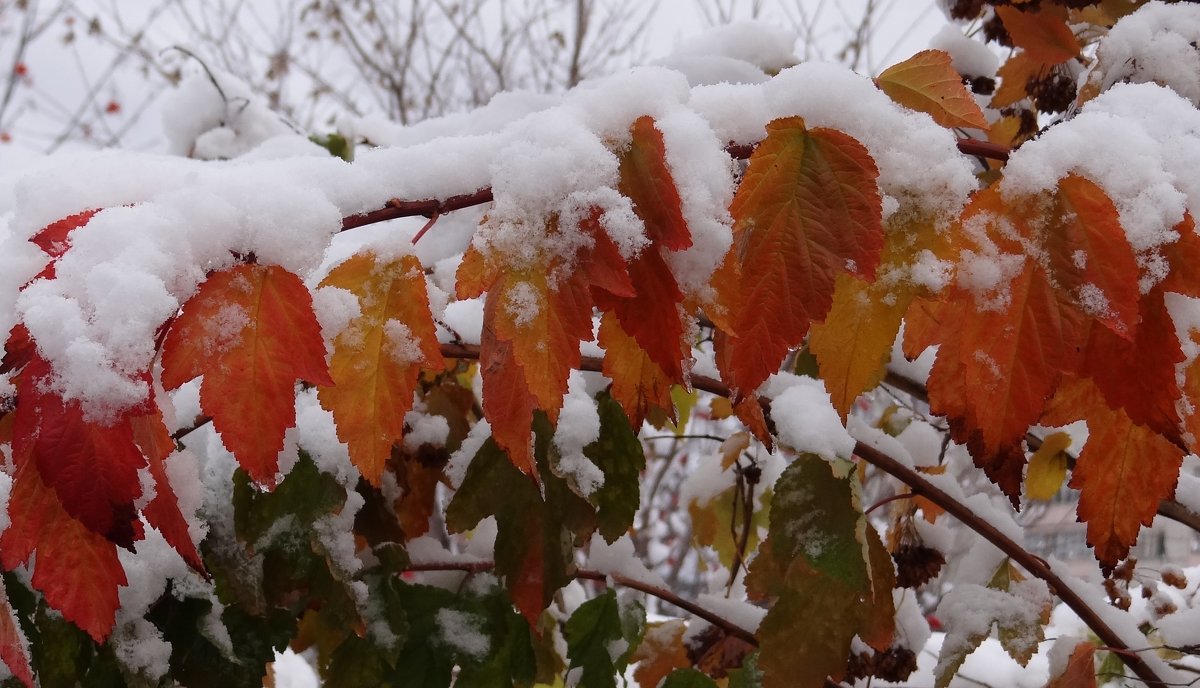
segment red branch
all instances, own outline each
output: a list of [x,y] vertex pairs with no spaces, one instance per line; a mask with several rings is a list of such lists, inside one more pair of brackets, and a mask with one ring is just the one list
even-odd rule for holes
[[[365,213],[348,216],[342,220],[342,231],[404,217],[424,217],[432,219],[436,216],[470,207],[487,204],[494,200],[491,187],[484,187],[472,193],[456,195],[443,199],[406,200],[394,199],[387,202],[384,207]],[[976,139],[962,138],[956,142],[961,153],[1003,161],[1008,159],[1010,151],[1007,147]],[[736,159],[748,159],[756,146],[752,144],[731,144],[725,149],[730,156]]]

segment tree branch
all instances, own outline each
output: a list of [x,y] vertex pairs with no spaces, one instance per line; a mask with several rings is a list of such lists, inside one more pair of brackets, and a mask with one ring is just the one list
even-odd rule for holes
[[[610,580],[619,585],[633,589],[658,598],[690,613],[722,629],[727,633],[755,647],[759,646],[755,634],[693,601],[681,597],[670,590],[616,573],[604,573],[593,569],[577,568],[575,574],[575,578],[606,582]],[[475,561],[473,562],[431,562],[408,565],[403,571],[419,572],[426,571],[460,571],[468,573],[478,573],[492,570],[495,562],[487,561]]]
[[[429,218],[435,215],[493,202],[493,194],[490,187],[483,187],[471,193],[454,195],[443,199],[430,199],[410,200],[392,199],[379,209],[346,217],[342,221],[342,231],[399,218],[420,216]],[[958,149],[965,154],[1004,161],[1008,158],[1009,148],[985,141],[963,138],[958,140]],[[748,159],[756,146],[752,144],[731,144],[724,149],[734,159]]]

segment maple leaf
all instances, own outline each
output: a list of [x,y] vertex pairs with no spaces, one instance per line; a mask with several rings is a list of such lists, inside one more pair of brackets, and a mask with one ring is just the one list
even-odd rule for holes
[[683,642],[683,637],[687,627],[683,620],[674,619],[648,626],[641,642],[630,658],[631,662],[638,663],[633,676],[641,688],[656,688],[661,680],[674,670],[691,666],[691,662]]
[[1013,6],[1004,5],[995,8],[996,13],[1000,18],[1014,45],[1022,48],[1033,58],[1045,64],[1051,65],[1064,62],[1079,55],[1080,45],[1069,25],[1067,7],[1050,4],[1041,7],[1036,11],[1024,11]]
[[871,573],[876,563],[892,568],[881,542],[873,546],[880,551],[874,554],[866,532],[869,528],[854,497],[853,474],[848,462],[838,462],[846,476],[836,476],[832,464],[807,453],[788,466],[775,485],[768,535],[751,565],[745,584],[752,600],[775,599],[757,632],[762,653],[759,659],[764,687],[789,686],[824,686],[827,677],[836,682],[844,675],[853,637],[863,632],[875,644],[887,646],[892,638],[875,615],[890,610],[881,608],[881,597],[892,598],[886,575]]
[[675,415],[671,397],[672,380],[624,330],[614,313],[605,313],[601,319],[598,335],[598,342],[605,352],[602,367],[604,374],[612,380],[611,395],[620,403],[632,427],[640,427],[648,414],[656,410],[664,413],[673,420]]
[[70,248],[71,242],[70,236],[75,230],[85,226],[101,209],[88,209],[59,220],[45,227],[30,237],[29,241],[41,248],[51,259],[37,277],[51,279],[55,277],[55,265],[57,261]]
[[133,504],[142,494],[138,471],[147,464],[134,440],[129,411],[107,424],[88,420],[79,401],[66,401],[49,388],[50,365],[36,355],[17,378],[18,392],[23,401],[18,407],[14,421],[13,452],[19,456],[29,456],[36,464],[41,478],[56,494],[63,507],[86,528],[130,550],[134,541],[141,539],[143,528]]
[[265,485],[274,484],[286,429],[295,425],[295,383],[298,378],[315,384],[332,385],[325,361],[325,349],[309,292],[298,277],[278,266],[240,265],[211,275],[187,303],[167,334],[162,350],[162,383],[170,391],[203,374],[200,402],[225,444],[254,480]]
[[938,124],[950,128],[964,127],[987,130],[990,126],[971,93],[964,86],[962,77],[952,66],[952,59],[948,52],[940,50],[924,50],[903,61],[884,70],[875,80],[876,84],[894,101],[911,109],[930,114]]
[[19,629],[15,615],[9,603],[7,595],[2,583],[0,583],[0,660],[8,669],[11,674],[27,688],[34,688],[34,682],[26,647]]
[[[1045,63],[1031,56],[1028,52],[1018,51],[1011,55],[997,71],[997,76],[1000,80],[1000,85],[994,93],[990,102],[990,107],[994,109],[1006,108],[1028,97],[1027,87],[1030,82],[1040,78],[1049,68]],[[992,131],[996,131],[995,124]]]
[[610,544],[629,531],[639,506],[641,491],[639,476],[645,467],[644,448],[635,431],[629,424],[620,406],[609,395],[602,393],[596,396],[597,410],[600,421],[600,432],[597,439],[583,448],[583,453],[604,474],[604,482],[589,498],[597,507],[597,521],[599,533]]
[[352,462],[372,485],[377,486],[393,447],[403,437],[405,414],[413,407],[413,396],[422,367],[440,369],[444,365],[429,306],[424,274],[416,257],[408,254],[385,262],[372,252],[354,255],[338,266],[322,281],[321,286],[346,289],[357,297],[361,311],[335,339],[330,367],[331,385],[318,387],[320,403],[333,414],[339,439],[347,444]]
[[1149,427],[1135,423],[1124,410],[1110,408],[1094,381],[1083,378],[1064,385],[1054,399],[1043,422],[1052,425],[1063,425],[1081,419],[1088,421],[1089,437],[1075,464],[1069,486],[1080,491],[1077,513],[1079,520],[1087,524],[1087,542],[1094,548],[1095,556],[1103,566],[1110,568],[1126,557],[1143,525],[1151,525],[1161,501],[1173,496],[1185,451]]
[[768,137],[756,148],[730,208],[734,221],[734,247],[728,260],[737,262],[740,270],[720,269],[713,280],[720,301],[728,310],[728,351],[722,373],[739,399],[755,390],[776,369],[788,350],[800,343],[814,321],[824,319],[832,303],[836,277],[841,272],[872,279],[883,247],[882,204],[876,181],[879,171],[866,149],[851,137],[833,129],[808,129],[799,117],[775,120],[767,126]]
[[119,601],[118,588],[128,583],[116,552],[116,546],[68,514],[53,490],[42,481],[35,462],[27,458],[18,466],[9,502],[10,525],[0,536],[0,562],[8,571],[23,564],[36,549],[37,557],[31,584],[42,592],[47,603],[88,634],[98,643],[102,643],[112,630]]
[[[962,224],[981,234],[983,260],[994,267],[1008,260],[1009,271],[982,305],[974,292],[961,286],[950,289],[947,302],[926,314],[932,317],[916,324],[914,336],[930,344],[930,332],[941,345],[928,382],[932,410],[947,417],[955,440],[968,445],[976,462],[1014,501],[1018,499],[1025,456],[1020,444],[1029,425],[1037,421],[1063,374],[1079,370],[1092,321],[1121,337],[1130,337],[1138,323],[1137,271],[1131,248],[1116,219],[1115,207],[1092,182],[1070,176],[1054,191],[1039,198],[1006,201],[994,186],[977,193],[963,214]],[[979,255],[963,250],[969,261],[980,260]],[[967,272],[979,269],[970,261]]]

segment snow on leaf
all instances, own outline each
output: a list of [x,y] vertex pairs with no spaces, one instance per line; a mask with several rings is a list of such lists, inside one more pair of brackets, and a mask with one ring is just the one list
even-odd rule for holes
[[583,448],[583,452],[604,474],[604,484],[590,496],[597,507],[598,530],[610,545],[627,532],[632,525],[640,500],[640,487],[639,476],[645,465],[643,446],[618,404],[607,394],[601,393],[596,399],[600,421],[600,433],[598,439]]
[[[758,630],[761,652],[759,662],[766,688],[781,686],[822,687],[828,677],[836,682],[843,677],[853,636],[865,632],[877,643],[887,644],[890,640],[878,636],[871,568],[879,557],[870,557],[866,522],[854,498],[853,475],[838,478],[827,461],[805,453],[790,465],[776,482],[768,534],[750,568],[746,583],[751,599],[774,601]],[[877,593],[891,597],[890,587]],[[878,582],[886,584],[886,576],[879,575]]]
[[498,529],[495,551],[496,571],[502,576],[514,604],[533,627],[556,591],[570,581],[574,568],[572,543],[589,537],[595,528],[595,513],[587,502],[573,493],[561,479],[548,472],[547,457],[553,434],[543,415],[538,421],[536,462],[532,466],[539,473],[545,497],[531,477],[517,470],[496,441],[486,441],[470,464],[462,484],[446,510],[446,525],[451,532],[465,532],[475,527],[484,518],[495,515]]
[[777,367],[789,349],[799,345],[813,321],[824,319],[832,303],[836,277],[841,272],[872,279],[883,247],[882,203],[877,184],[878,169],[866,149],[851,137],[833,129],[807,129],[800,118],[779,119],[767,125],[768,136],[756,149],[730,208],[734,221],[734,249],[740,271],[721,269],[713,280],[720,300],[730,309],[727,367],[721,370],[739,397],[752,393]]
[[149,471],[155,487],[155,496],[143,510],[147,523],[160,531],[165,539],[195,571],[205,574],[206,570],[199,553],[189,534],[188,522],[180,509],[179,502],[168,477],[165,462],[175,449],[175,444],[162,420],[161,413],[156,409],[150,413],[131,418],[132,437],[147,459]]
[[1097,674],[1094,660],[1095,656],[1096,645],[1090,642],[1079,642],[1072,651],[1061,674],[1052,677],[1045,688],[1097,688]]
[[37,472],[48,487],[52,489],[67,512],[85,527],[116,544],[131,549],[134,541],[141,539],[143,528],[133,504],[143,493],[137,472],[147,464],[134,440],[129,413],[125,413],[107,425],[87,419],[79,401],[66,401],[46,387],[50,368],[44,360],[35,357],[18,378],[18,390],[22,400],[15,417],[13,450],[16,455],[28,454],[37,465]]
[[8,668],[9,672],[27,688],[34,688],[33,676],[29,658],[23,636],[20,631],[15,615],[10,605],[2,583],[0,583],[0,661]]
[[881,72],[875,82],[893,101],[910,108],[931,115],[938,124],[951,128],[964,127],[987,130],[989,126],[983,113],[973,97],[963,84],[962,76],[953,69],[951,56],[943,50],[925,50]]
[[71,246],[70,236],[73,231],[84,226],[98,213],[100,209],[89,209],[54,222],[35,233],[29,240],[40,248],[51,258],[38,277],[52,278],[56,275],[55,264]]
[[1087,524],[1087,541],[1094,549],[1096,557],[1103,566],[1111,568],[1127,556],[1143,525],[1150,525],[1161,501],[1173,497],[1184,454],[1182,449],[1147,426],[1136,424],[1124,410],[1110,408],[1097,386],[1091,380],[1079,379],[1062,387],[1052,403],[1044,422],[1059,425],[1081,419],[1087,420],[1089,436],[1075,464],[1069,486],[1080,491],[1077,509],[1079,520]]
[[629,147],[620,153],[620,175],[619,190],[633,201],[635,210],[646,226],[647,235],[653,245],[657,245],[673,250],[682,250],[692,246],[692,238],[682,213],[682,202],[666,160],[665,143],[651,116],[641,116],[630,126],[631,140]]
[[616,688],[616,676],[621,675],[635,646],[642,636],[644,624],[644,614],[640,604],[634,604],[632,609],[622,607],[614,590],[610,588],[603,594],[580,605],[567,621],[564,628],[570,671],[580,671],[578,684],[590,688]]
[[169,391],[203,374],[200,397],[202,410],[211,417],[224,443],[256,482],[269,485],[275,482],[286,429],[295,426],[295,384],[298,379],[317,384],[332,385],[325,361],[325,350],[309,291],[298,277],[278,266],[241,265],[211,275],[187,303],[167,335],[162,352],[162,382]]
[[656,688],[663,679],[674,670],[692,666],[683,642],[683,637],[687,627],[683,620],[674,619],[648,626],[641,642],[631,657],[631,662],[638,663],[633,676],[641,688]]
[[356,294],[361,312],[335,340],[330,368],[333,384],[317,388],[321,404],[333,414],[339,438],[348,445],[351,460],[369,482],[377,487],[394,445],[403,438],[405,414],[413,407],[413,396],[422,367],[441,368],[443,362],[429,306],[424,273],[416,257],[408,255],[385,261],[371,252],[356,254],[338,266],[322,281],[321,285],[342,288]]
[[1024,11],[1013,6],[998,6],[995,10],[1015,45],[1022,48],[1033,58],[1049,65],[1061,63],[1076,57],[1080,51],[1080,46],[1069,25],[1067,8],[1062,5],[1042,5],[1037,11]]

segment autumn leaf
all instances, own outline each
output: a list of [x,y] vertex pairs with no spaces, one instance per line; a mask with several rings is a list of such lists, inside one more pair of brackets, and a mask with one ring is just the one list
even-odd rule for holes
[[2,583],[0,583],[0,659],[11,674],[27,688],[34,688],[34,682],[27,649]]
[[1087,420],[1089,436],[1075,464],[1069,486],[1080,491],[1077,509],[1079,520],[1087,524],[1087,541],[1102,565],[1111,568],[1127,556],[1143,525],[1151,525],[1161,501],[1173,496],[1184,453],[1182,449],[1150,428],[1135,423],[1124,410],[1110,408],[1096,385],[1088,379],[1078,379],[1061,389],[1047,412],[1046,424],[1061,425],[1080,419]]
[[1025,51],[1020,51],[1011,55],[999,69],[996,74],[1000,81],[1000,85],[994,93],[990,102],[990,107],[994,109],[1007,108],[1028,97],[1028,84],[1032,81],[1040,78],[1050,68],[1043,62],[1035,58]]
[[1079,642],[1072,651],[1061,674],[1052,677],[1045,688],[1097,688],[1097,678],[1094,660],[1096,645],[1090,642]]
[[1061,63],[1076,57],[1080,51],[1080,45],[1069,25],[1067,9],[1060,5],[1047,4],[1040,6],[1037,11],[1025,11],[1009,5],[997,6],[995,10],[1012,40],[1014,45],[1022,48],[1033,58],[1045,64],[1050,65]]
[[645,224],[647,236],[653,246],[659,246],[672,250],[684,250],[692,245],[691,234],[682,213],[682,202],[666,159],[665,142],[653,119],[647,115],[635,120],[630,129],[631,139],[628,146],[620,152],[619,190],[633,202],[635,211]]
[[406,255],[385,261],[370,251],[355,255],[339,265],[322,281],[321,286],[345,289],[356,296],[361,311],[335,339],[329,371],[333,384],[317,388],[321,404],[333,414],[339,439],[347,444],[352,462],[372,485],[377,486],[394,445],[403,438],[405,414],[413,407],[413,397],[422,366],[440,370],[443,361],[428,302],[424,273],[416,256]]
[[1071,445],[1071,436],[1063,431],[1050,434],[1043,439],[1041,444],[1030,458],[1025,480],[1025,493],[1030,500],[1046,501],[1051,500],[1061,487],[1066,477],[1068,465],[1068,458],[1066,451]]
[[0,535],[0,562],[8,571],[26,562],[35,550],[37,554],[32,581],[33,587],[42,592],[47,603],[99,643],[103,642],[112,630],[119,601],[118,588],[128,583],[116,552],[116,546],[68,514],[52,489],[43,482],[34,461],[26,460],[18,467],[9,501],[10,526]]
[[201,407],[211,418],[224,443],[255,481],[267,485],[274,484],[286,429],[295,426],[295,384],[298,379],[317,384],[332,385],[325,361],[325,349],[308,290],[297,276],[277,266],[241,265],[211,275],[188,302],[166,336],[162,351],[162,382],[169,391],[203,374],[200,397]]
[[989,126],[985,117],[974,98],[964,85],[962,77],[952,66],[951,56],[943,50],[924,50],[903,61],[884,70],[875,80],[876,84],[894,101],[911,109],[931,115],[938,124],[950,128],[963,127],[987,130]]
[[583,448],[583,452],[604,475],[604,482],[589,498],[597,507],[598,531],[610,545],[629,531],[640,503],[641,491],[639,477],[645,466],[644,450],[638,435],[629,424],[620,406],[608,394],[600,393],[596,398],[600,427],[599,438]]
[[169,479],[165,462],[175,450],[175,443],[164,424],[160,413],[156,410],[151,413],[132,417],[131,424],[134,440],[147,459],[148,468],[155,487],[155,496],[143,510],[147,523],[160,531],[167,543],[173,547],[190,567],[203,575],[207,575],[202,559],[189,533],[188,522],[180,508],[177,496]]
[[657,410],[674,419],[675,413],[671,398],[672,381],[624,329],[614,313],[605,313],[601,319],[598,336],[598,342],[605,352],[602,367],[604,374],[612,380],[611,393],[624,410],[631,426],[639,428],[650,413]]
[[64,255],[71,245],[71,234],[76,230],[86,225],[101,210],[97,208],[82,211],[54,222],[35,233],[29,240],[43,250],[50,258],[43,270],[36,277],[52,279],[56,276],[56,262]]
[[78,519],[83,526],[118,545],[131,549],[134,541],[141,539],[143,530],[134,503],[143,494],[137,471],[146,466],[146,461],[134,441],[129,411],[108,422],[87,419],[79,401],[67,401],[49,389],[50,365],[36,357],[23,370],[18,379],[18,391],[23,401],[16,411],[13,450],[16,455],[29,455],[36,464],[40,479],[55,492],[60,503],[73,518]]
[[879,172],[866,149],[851,137],[832,129],[807,129],[800,118],[786,118],[769,123],[767,138],[756,148],[730,209],[734,222],[734,254],[741,270],[722,269],[713,279],[719,300],[730,308],[727,364],[722,371],[739,398],[753,392],[777,367],[789,349],[800,344],[813,322],[824,319],[832,303],[836,277],[841,272],[872,279],[883,246],[882,207],[876,180]]
[[674,670],[691,666],[691,662],[683,642],[683,637],[687,627],[683,620],[673,619],[648,626],[641,642],[629,660],[637,665],[634,674],[634,678],[641,688],[657,688],[659,682]]

